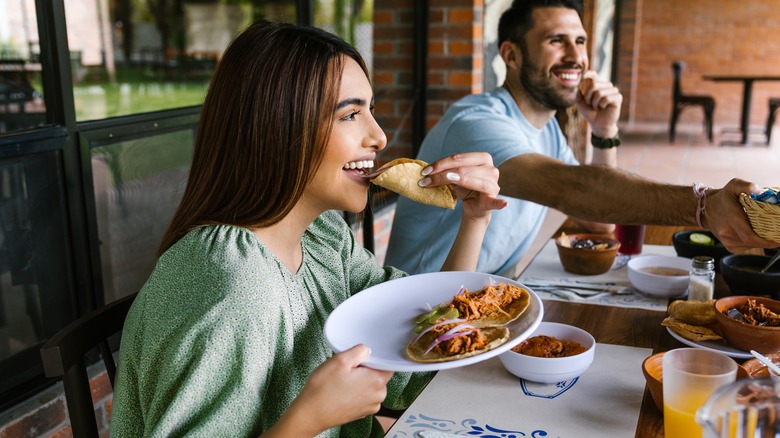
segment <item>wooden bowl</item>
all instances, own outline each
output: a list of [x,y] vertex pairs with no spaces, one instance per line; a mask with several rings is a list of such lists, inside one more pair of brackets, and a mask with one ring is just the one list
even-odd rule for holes
[[780,327],[771,327],[759,326],[739,321],[725,314],[729,309],[742,306],[749,299],[755,300],[757,304],[762,304],[772,312],[780,313],[780,301],[762,297],[746,296],[731,296],[718,299],[715,303],[717,325],[723,337],[734,347],[746,351],[754,350],[763,353],[768,353],[780,351]]
[[572,234],[566,236],[570,241],[572,245],[579,241],[588,239],[599,242],[606,242],[609,246],[605,249],[597,249],[566,247],[561,244],[563,236],[556,238],[555,240],[558,251],[559,258],[565,271],[582,275],[595,275],[607,272],[612,266],[620,244],[617,240],[612,238],[607,235],[595,234]]
[[[780,376],[771,375],[768,367],[755,358],[753,358],[746,361],[742,364],[743,367],[751,378],[765,378],[772,377],[773,379],[780,380]],[[763,354],[774,363],[780,365],[780,351],[778,352],[769,353]]]
[[663,413],[663,394],[662,371],[662,360],[665,352],[660,352],[647,357],[642,364],[642,370],[649,390],[656,407]]

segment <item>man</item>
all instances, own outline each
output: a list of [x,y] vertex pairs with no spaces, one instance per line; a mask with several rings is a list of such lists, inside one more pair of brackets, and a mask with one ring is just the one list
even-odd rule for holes
[[[516,0],[500,19],[498,41],[500,54],[508,69],[504,85],[494,91],[465,97],[454,104],[427,136],[417,157],[429,163],[447,155],[472,151],[488,151],[500,172],[501,193],[510,204],[493,215],[481,250],[478,271],[512,276],[517,263],[536,237],[549,206],[585,221],[632,224],[700,225],[711,230],[732,251],[779,245],[756,236],[738,202],[739,193],[759,192],[754,184],[735,179],[721,189],[704,189],[658,183],[606,165],[614,165],[619,141],[617,124],[623,97],[612,84],[595,81],[593,72],[588,72],[587,37],[580,18],[582,6],[578,0]],[[385,263],[410,272],[428,272],[440,269],[458,227],[460,213],[421,205],[400,197],[397,206]],[[594,149],[594,165],[578,165],[554,117],[555,112],[574,104],[592,129]]]

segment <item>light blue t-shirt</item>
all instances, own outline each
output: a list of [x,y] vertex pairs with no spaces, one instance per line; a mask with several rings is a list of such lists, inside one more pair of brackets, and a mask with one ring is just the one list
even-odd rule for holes
[[[513,157],[528,153],[539,153],[573,165],[578,164],[555,118],[551,119],[542,129],[536,129],[522,114],[508,91],[502,87],[492,92],[470,95],[455,102],[424,140],[417,158],[428,163],[456,153],[483,151],[491,154],[496,167]],[[454,211],[420,204],[399,196],[385,263],[410,273],[418,273],[439,271],[457,234],[462,214],[462,206],[459,201]],[[503,210],[494,211],[481,250],[477,271],[500,274],[514,267],[532,243],[542,224],[547,207],[521,199],[502,197],[509,203]]]

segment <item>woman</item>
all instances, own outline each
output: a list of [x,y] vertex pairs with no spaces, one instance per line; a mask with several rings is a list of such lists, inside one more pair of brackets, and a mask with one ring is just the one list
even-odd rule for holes
[[[188,185],[161,246],[157,266],[136,299],[125,324],[113,408],[111,436],[164,436],[193,434],[207,436],[382,436],[382,429],[371,416],[382,402],[396,409],[408,405],[428,376],[390,373],[358,366],[371,354],[365,345],[332,356],[321,332],[327,315],[349,296],[375,284],[407,275],[393,268],[380,268],[369,251],[360,246],[337,211],[361,212],[367,203],[368,181],[357,168],[370,168],[387,138],[372,116],[373,98],[364,62],[352,46],[319,29],[258,21],[238,36],[226,51],[215,73],[203,106]],[[464,154],[433,162],[420,184],[433,186],[452,183],[464,206],[462,227],[443,269],[473,270],[492,209],[502,208],[506,203],[498,198],[498,174],[488,154]]]

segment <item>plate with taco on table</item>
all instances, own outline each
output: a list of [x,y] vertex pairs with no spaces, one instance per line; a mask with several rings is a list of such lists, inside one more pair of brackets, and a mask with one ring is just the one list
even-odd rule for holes
[[532,290],[516,281],[493,275],[475,272],[438,272],[410,276],[382,283],[355,294],[340,305],[329,315],[324,327],[326,341],[335,352],[344,351],[358,344],[364,344],[371,348],[371,355],[362,365],[372,368],[393,371],[429,371],[456,368],[476,363],[497,356],[522,342],[539,326],[543,316],[543,302]]

